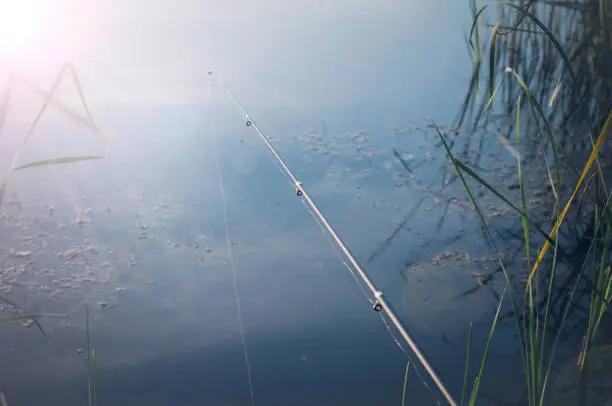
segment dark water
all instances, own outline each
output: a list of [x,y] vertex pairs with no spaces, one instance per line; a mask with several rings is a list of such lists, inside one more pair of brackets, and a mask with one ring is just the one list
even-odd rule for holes
[[[391,403],[399,400],[406,358],[328,242],[258,140],[227,107],[185,109],[160,109],[146,122],[122,120],[131,114],[115,113],[116,133],[133,135],[112,140],[105,160],[16,173],[12,180],[3,240],[6,266],[25,266],[8,296],[33,312],[68,313],[68,321],[44,320],[51,336],[47,342],[35,329],[12,326],[2,331],[7,345],[3,387],[12,404],[30,404],[44,398],[53,403],[80,404],[87,400],[86,362],[79,348],[85,348],[82,301],[89,300],[92,307],[92,334],[96,351],[99,402],[117,404],[249,404],[248,390],[232,284],[232,273],[225,244],[222,201],[218,187],[211,122],[215,121],[218,154],[228,206],[233,247],[256,398],[262,404],[342,404]],[[433,139],[414,134],[395,140],[389,119],[383,117],[366,130],[330,121],[306,120],[302,125],[282,111],[272,138],[279,134],[279,148],[358,258],[364,263],[424,193],[405,186],[404,171],[390,152],[390,146],[437,154],[429,167],[438,172],[435,161],[442,159]],[[448,210],[449,224],[436,231],[439,210],[423,208],[388,248],[366,267],[374,280],[390,299],[453,391],[459,391],[468,322],[481,322],[485,332],[495,304],[493,296],[483,293],[459,301],[452,298],[474,285],[473,269],[466,265],[426,266],[421,271],[407,272],[406,263],[430,263],[438,250],[467,249],[475,256],[474,244],[485,247],[477,236],[442,245],[462,227],[468,235],[475,224],[470,216],[461,221],[458,208]],[[410,380],[410,400],[420,403],[434,403],[439,396],[433,387],[429,392],[414,374]],[[58,146],[32,142],[31,155],[54,156]],[[104,150],[92,137],[82,139],[81,151]],[[55,135],[60,142],[73,136],[59,125]],[[26,260],[9,255],[11,250],[32,252]],[[424,165],[417,173],[435,178]],[[504,358],[504,346],[500,338],[498,356]],[[312,117],[325,117],[324,112],[311,112]],[[265,113],[274,124],[274,111]]]
[[[8,278],[0,293],[32,312],[67,314],[67,318],[43,318],[47,339],[34,327],[2,326],[0,386],[11,406],[38,404],[84,405],[87,401],[87,369],[83,301],[90,301],[93,343],[95,347],[98,404],[127,405],[248,405],[250,400],[225,234],[224,209],[218,183],[220,175],[225,188],[239,293],[257,403],[261,405],[342,405],[399,404],[407,359],[350,274],[261,143],[216,89],[212,97],[218,106],[122,107],[100,105],[96,116],[117,135],[111,141],[100,140],[55,113],[44,119],[21,162],[54,156],[104,154],[103,160],[17,172],[11,179],[4,207],[1,253]],[[332,108],[269,107],[257,104],[257,92],[250,92],[247,107],[263,131],[270,137],[340,235],[396,309],[455,397],[459,396],[462,384],[468,324],[474,322],[475,367],[498,301],[488,288],[457,300],[457,296],[475,286],[474,272],[484,272],[495,265],[458,183],[450,185],[444,197],[457,199],[444,212],[431,185],[442,186],[446,158],[426,117],[448,125],[455,116],[471,66],[452,59],[463,45],[458,23],[435,13],[435,1],[425,14],[437,17],[439,24],[421,40],[432,38],[430,53],[418,38],[423,32],[392,21],[398,39],[406,40],[406,48],[386,42],[377,66],[397,79],[401,66],[414,66],[401,85],[406,92],[368,100],[368,93],[385,79],[370,72],[362,77],[364,89],[353,93],[358,102]],[[484,404],[498,404],[521,396],[517,389],[522,378],[511,326],[503,324],[493,344],[481,399]],[[443,399],[421,370],[426,387],[413,368],[408,381],[408,404],[435,404]],[[8,164],[27,122],[25,113],[7,124],[2,160]],[[415,167],[411,176],[393,153],[394,149]],[[370,31],[338,22],[344,34]],[[441,251],[457,253],[451,260],[435,260]],[[500,278],[491,285],[500,294],[504,284]],[[422,198],[423,203],[411,218],[406,216]],[[382,245],[407,218],[390,244]],[[214,163],[215,152],[220,160],[220,174]],[[262,77],[284,72],[282,66]],[[296,93],[294,80],[287,88]],[[490,148],[501,149],[493,140]]]

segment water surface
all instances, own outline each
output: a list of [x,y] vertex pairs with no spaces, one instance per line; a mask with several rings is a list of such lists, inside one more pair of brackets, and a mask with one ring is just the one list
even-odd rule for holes
[[[139,42],[137,35],[120,44],[114,31],[91,39],[110,44],[100,52],[124,76],[159,84],[166,103],[112,99],[102,80],[89,79],[92,108],[101,126],[110,129],[115,138],[103,141],[56,112],[45,116],[20,161],[67,155],[105,155],[103,160],[16,172],[11,179],[4,204],[2,248],[4,274],[0,292],[29,311],[68,315],[42,321],[49,338],[44,338],[35,327],[2,326],[0,386],[12,406],[41,403],[72,405],[87,403],[87,369],[83,301],[90,302],[99,404],[127,405],[204,404],[233,405],[250,403],[225,229],[224,208],[228,213],[241,307],[257,403],[271,405],[399,404],[407,358],[356,282],[266,150],[218,87],[211,86],[203,61],[213,65],[293,169],[332,224],[394,306],[455,397],[461,392],[468,323],[474,322],[475,345],[482,346],[504,283],[501,279],[469,296],[457,297],[477,283],[474,275],[496,267],[459,183],[452,183],[440,194],[448,161],[427,118],[434,117],[449,135],[470,71],[460,31],[469,23],[468,5],[461,2],[384,2],[378,6],[321,2],[297,4],[295,11],[276,5],[259,12],[244,4],[244,14],[222,13],[224,22],[202,26],[206,14],[195,15],[181,27],[173,19],[188,12],[188,6],[167,17],[167,37],[150,27],[164,12],[152,5],[142,23],[130,22],[131,33],[159,38],[159,49]],[[483,385],[482,402],[492,403],[517,397],[519,363],[511,330],[503,327],[493,344],[491,369]],[[37,108],[23,95],[6,124],[2,161],[6,167]],[[442,399],[421,370],[426,386],[414,371],[408,380],[410,404],[434,404]],[[125,12],[109,2],[101,22],[125,29]],[[495,138],[487,139],[488,151],[504,151]],[[513,157],[501,154],[494,162],[503,169]],[[219,191],[220,176],[227,196],[226,208]],[[83,76],[102,73],[89,66]],[[465,154],[474,153],[479,145],[473,144]]]

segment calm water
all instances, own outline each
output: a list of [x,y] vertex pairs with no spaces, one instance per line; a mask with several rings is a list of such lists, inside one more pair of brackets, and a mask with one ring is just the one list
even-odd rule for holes
[[[0,386],[11,406],[38,404],[84,405],[87,401],[87,369],[83,301],[88,300],[92,309],[92,336],[96,352],[98,404],[127,405],[250,405],[223,218],[224,209],[217,180],[221,175],[226,194],[241,305],[257,403],[261,405],[339,405],[400,404],[406,358],[330,244],[252,131],[247,128],[218,89],[198,101],[190,95],[208,92],[207,78],[187,74],[183,82],[185,98],[164,107],[97,100],[91,106],[101,125],[116,136],[102,141],[55,112],[45,117],[20,162],[66,155],[105,155],[103,160],[15,172],[5,202],[0,251],[7,281],[0,292],[29,311],[69,315],[65,318],[45,318],[46,339],[34,327],[2,326]],[[429,187],[440,187],[446,160],[426,117],[448,125],[455,117],[471,69],[460,32],[469,25],[469,9],[461,2],[387,2],[379,7],[342,4],[332,7],[324,1],[316,5],[301,4],[311,25],[295,27],[285,21],[266,29],[260,26],[283,12],[280,6],[244,21],[241,30],[229,30],[239,23],[206,27],[205,35],[219,35],[225,48],[208,40],[208,55],[265,133],[269,135],[341,236],[393,304],[455,397],[460,395],[468,324],[474,322],[476,348],[481,349],[498,301],[489,289],[459,299],[455,298],[475,285],[474,274],[495,266],[459,185],[450,185],[444,196],[459,198],[445,211]],[[491,372],[486,376],[481,400],[486,404],[517,398],[520,365],[510,327],[503,326],[493,344]],[[25,98],[8,119],[1,160],[7,164],[37,107]],[[409,404],[434,404],[441,399],[433,385],[427,390],[413,369],[409,379]],[[394,148],[414,167],[412,177],[393,154]],[[174,40],[190,49],[175,29],[162,47]],[[213,120],[221,171],[214,164]],[[90,85],[92,97],[103,93],[103,86],[93,80]],[[458,252],[454,258],[435,262],[440,252]],[[405,217],[422,198],[423,202],[412,217]],[[251,38],[255,29],[263,30],[259,42]],[[500,279],[493,286],[500,294],[504,282]],[[197,61],[186,64],[195,72]],[[198,19],[186,24],[194,30]]]

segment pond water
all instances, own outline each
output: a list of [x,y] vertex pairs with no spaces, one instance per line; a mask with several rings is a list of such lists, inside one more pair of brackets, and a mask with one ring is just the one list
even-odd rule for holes
[[[41,318],[46,338],[33,326],[5,325],[0,328],[0,388],[10,406],[40,404],[85,405],[88,399],[84,300],[90,303],[92,341],[95,348],[98,404],[127,405],[251,405],[225,230],[224,209],[228,212],[240,304],[256,402],[262,405],[400,404],[407,357],[395,340],[396,333],[381,321],[328,240],[252,130],[246,127],[226,96],[205,75],[212,64],[292,168],[342,238],[386,296],[456,398],[461,394],[468,326],[474,322],[475,367],[504,285],[502,278],[466,297],[457,297],[477,284],[474,273],[495,269],[494,260],[458,181],[450,185],[442,196],[438,192],[448,160],[427,117],[433,117],[447,133],[461,103],[471,68],[460,30],[470,27],[468,2],[323,2],[297,2],[294,11],[271,1],[266,11],[246,3],[220,7],[215,13],[191,15],[187,2],[162,19],[167,9],[148,7],[142,21],[127,24],[141,5],[134,1],[121,10],[112,2],[92,6],[109,30],[87,40],[105,46],[96,57],[106,61],[121,73],[127,83],[155,82],[167,105],[112,93],[87,65],[81,70],[93,101],[90,106],[100,125],[115,136],[104,141],[52,109],[45,115],[19,162],[69,155],[104,155],[104,159],[72,164],[25,169],[12,174],[3,204],[0,294],[32,312],[67,316]],[[499,404],[521,397],[521,368],[511,324],[502,326],[494,340],[481,398],[483,404]],[[0,157],[7,167],[38,107],[25,96],[18,96],[5,124]],[[408,379],[408,404],[435,404],[443,398],[420,368]],[[513,159],[493,136],[485,148],[499,152],[494,160],[502,169]],[[47,72],[28,66],[25,72],[48,82]],[[219,175],[226,193],[226,208],[219,189]],[[140,40],[144,51],[130,56]],[[163,19],[166,28],[152,30]],[[133,34],[122,43],[120,33]]]

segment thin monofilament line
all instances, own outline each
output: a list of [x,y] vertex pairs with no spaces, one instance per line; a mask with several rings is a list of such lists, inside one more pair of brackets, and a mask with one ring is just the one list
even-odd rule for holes
[[250,124],[264,142],[270,151],[281,165],[285,172],[296,186],[299,182],[287,165],[280,155],[276,150],[269,140],[252,120],[249,119],[249,116],[233,94],[216,75],[213,76],[215,80],[219,85],[226,93],[232,102],[246,120],[249,120]]
[[220,166],[217,152],[216,139],[216,130],[214,116],[211,120],[211,127],[213,142],[213,152],[216,168],[218,180],[224,211],[224,220],[226,244],[233,275],[233,287],[239,325],[242,344],[243,354],[245,361],[247,375],[249,387],[251,402],[253,406],[256,405],[252,377],[245,331],[242,317],[240,297],[238,289],[238,280],[236,267],[232,249],[228,210],[225,192],[223,184]]
[[414,370],[419,380],[427,390],[430,395],[437,405],[440,405],[439,399],[435,395],[432,390],[431,386],[426,382],[419,369],[417,363],[415,363],[413,359],[407,350],[403,346],[398,338],[393,332],[390,326],[385,317],[383,313],[379,313],[380,318],[387,332],[403,354],[405,355],[410,363],[414,365]]
[[246,113],[237,99],[216,75],[213,75],[213,71],[209,71],[209,74],[226,93],[232,102],[241,113],[247,125],[253,128],[277,160],[294,183],[297,195],[302,197],[320,221],[324,228],[340,249],[352,267],[357,273],[376,299],[377,310],[383,310],[417,358],[427,372],[447,401],[452,406],[456,406],[457,404],[452,397],[417,345],[399,319],[390,305],[385,299],[382,292],[378,291],[376,287],[354,257],[330,224],[320,211],[303,186],[298,180],[272,144],[259,128]]
[[354,271],[342,256],[331,238],[326,231],[323,225],[319,219],[309,206],[302,200],[303,204],[306,209],[311,215],[319,227],[322,232],[325,236],[335,254],[352,276],[363,295],[373,306],[374,300],[369,297],[361,282],[359,278]]
[[[303,199],[302,201],[305,208],[311,215],[325,236],[335,254],[354,279],[361,292],[367,301],[374,305],[374,300],[368,296],[359,278],[355,272],[341,255],[333,241],[316,215]],[[430,394],[435,401],[439,403],[431,388],[424,379],[417,366],[408,352],[403,346],[396,335],[394,334],[385,318],[383,314],[379,312],[380,319],[389,335],[400,350],[414,366],[414,369],[418,378]]]

